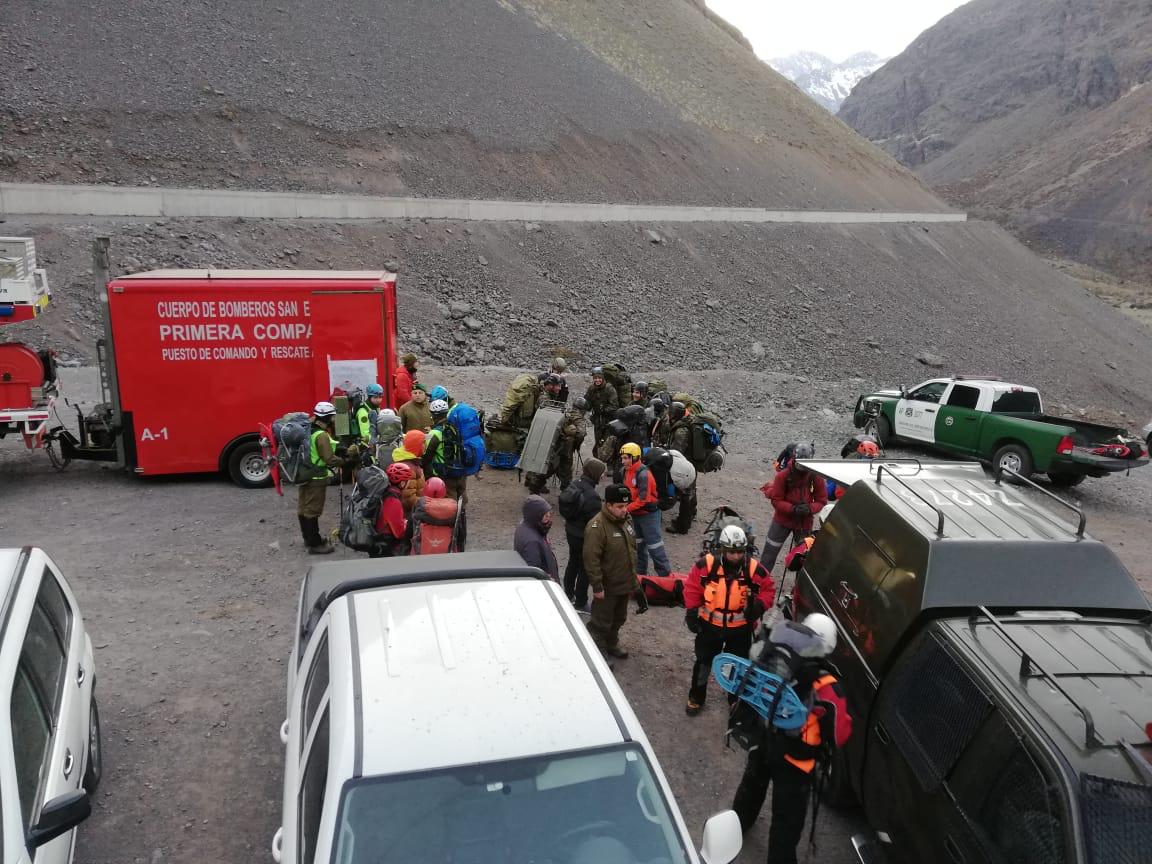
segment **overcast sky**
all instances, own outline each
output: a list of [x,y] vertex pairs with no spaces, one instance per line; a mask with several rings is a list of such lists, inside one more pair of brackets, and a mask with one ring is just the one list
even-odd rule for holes
[[895,56],[921,33],[966,0],[707,0],[709,7],[741,29],[761,59],[781,57],[803,50],[816,51],[838,62],[859,51],[870,50],[884,57]]

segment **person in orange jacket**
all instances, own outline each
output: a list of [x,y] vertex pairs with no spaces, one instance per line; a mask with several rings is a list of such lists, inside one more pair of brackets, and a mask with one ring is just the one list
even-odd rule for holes
[[778,472],[772,482],[760,488],[762,492],[772,503],[774,514],[765,539],[762,562],[771,572],[783,545],[790,535],[795,543],[800,543],[813,527],[813,516],[821,511],[828,503],[827,488],[820,478],[799,465],[800,460],[811,459],[814,455],[814,447],[807,443],[796,444],[792,458],[784,469]]
[[417,357],[411,353],[406,353],[400,359],[402,365],[395,370],[393,381],[393,408],[398,411],[402,406],[411,400],[413,388],[417,381]]
[[693,566],[684,584],[685,624],[695,636],[695,659],[686,708],[688,716],[697,716],[704,705],[713,659],[723,651],[747,658],[751,647],[755,623],[772,604],[775,596],[775,584],[766,568],[747,554],[748,541],[745,531],[736,525],[726,525],[719,535],[720,554],[705,553]]
[[648,558],[650,554],[658,575],[663,577],[671,574],[671,567],[664,544],[655,478],[641,460],[641,449],[637,443],[626,443],[620,448],[621,460],[624,471],[623,483],[629,489],[632,499],[627,509],[632,518],[636,533],[637,573],[644,576],[648,571]]

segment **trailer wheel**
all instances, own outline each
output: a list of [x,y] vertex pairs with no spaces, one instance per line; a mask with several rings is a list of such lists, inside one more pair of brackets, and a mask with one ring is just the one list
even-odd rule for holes
[[235,484],[243,488],[259,488],[268,486],[272,484],[271,468],[264,456],[259,441],[242,441],[234,447],[228,457],[227,464],[227,473]]
[[[1011,443],[1004,445],[997,450],[993,456],[992,465],[994,472],[1005,468],[1010,469],[1026,479],[1033,473],[1033,461],[1028,448],[1020,444]],[[1008,477],[1008,481],[1015,482],[1015,478]]]
[[1071,474],[1049,473],[1048,476],[1049,480],[1053,486],[1065,488],[1073,487],[1078,485],[1084,480],[1086,475],[1080,474]]

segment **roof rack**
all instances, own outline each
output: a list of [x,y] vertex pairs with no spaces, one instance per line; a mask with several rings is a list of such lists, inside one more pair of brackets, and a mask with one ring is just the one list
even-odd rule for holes
[[959,381],[969,381],[973,380],[982,381],[996,381],[998,382],[1003,380],[1000,376],[988,375],[954,375],[952,380]]
[[[916,469],[910,476],[914,476],[920,472],[923,467],[921,461],[917,458],[908,457],[898,458],[884,458],[873,460],[869,460],[868,464],[870,473],[880,466],[889,465],[915,465]],[[893,473],[890,468],[889,473]]]
[[[876,474],[876,481],[878,485],[882,485],[882,476],[886,468],[889,476],[933,511],[936,515],[936,533],[938,537],[943,537],[945,517],[942,510],[930,502],[908,484],[897,474],[893,471],[890,464],[882,464],[877,467]],[[917,474],[922,466],[918,460],[899,460],[915,462],[917,466]],[[925,516],[926,521],[933,521]]]
[[[1001,485],[1002,476],[1006,473],[1013,477],[1018,481],[1025,483],[1076,514],[1079,522],[1076,535],[1080,540],[1084,538],[1086,526],[1086,517],[1081,509],[1039,485],[1030,479],[1007,467],[999,467],[994,473],[994,481],[997,485]],[[1062,524],[1053,518],[1049,517],[1049,521],[1056,525]],[[1048,515],[1043,509],[1037,511],[1042,515]]]
[[1056,676],[1050,673],[1042,667],[1027,652],[1007,631],[998,618],[986,606],[978,606],[978,611],[970,616],[970,624],[974,624],[981,615],[989,620],[1003,638],[1021,654],[1020,678],[1030,677],[1033,669],[1067,700],[1083,718],[1085,725],[1085,748],[1092,749],[1098,746],[1108,746],[1097,731],[1094,719],[1090,711],[1074,699],[1071,695],[1059,682]]

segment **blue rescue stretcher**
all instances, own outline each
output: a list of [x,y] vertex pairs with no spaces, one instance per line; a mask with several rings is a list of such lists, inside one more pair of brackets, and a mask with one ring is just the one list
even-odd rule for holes
[[[794,731],[802,728],[809,712],[791,686],[787,684],[778,676],[769,672],[745,658],[729,653],[722,653],[713,660],[712,674],[721,688],[747,703],[766,721],[770,720],[773,726],[782,731]],[[774,718],[770,718],[773,708],[775,704]]]

